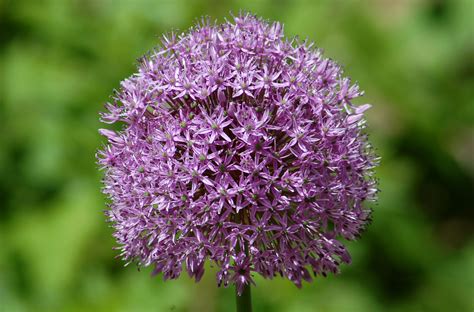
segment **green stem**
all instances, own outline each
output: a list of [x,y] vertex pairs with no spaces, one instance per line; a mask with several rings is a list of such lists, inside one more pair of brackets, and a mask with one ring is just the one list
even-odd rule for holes
[[252,312],[251,297],[251,291],[250,284],[246,284],[244,287],[242,294],[239,296],[237,293],[237,288],[236,291],[236,296],[237,312]]
[[[237,312],[252,312],[251,297],[251,292],[250,283],[247,283],[244,287],[244,288],[241,295],[239,296],[238,294],[237,285],[235,286],[236,288],[235,295],[236,293],[236,300]],[[241,223],[243,220],[245,224],[244,216],[242,215],[244,211],[242,210],[237,214],[235,215],[236,221],[237,223]],[[237,254],[240,253],[241,249],[240,243],[236,245]],[[248,246],[244,244],[244,250],[246,255],[248,256]]]

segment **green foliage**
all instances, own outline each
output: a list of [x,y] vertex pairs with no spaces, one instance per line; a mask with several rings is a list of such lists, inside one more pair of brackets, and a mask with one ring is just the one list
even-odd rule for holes
[[284,1],[160,1],[142,0],[24,1],[0,0],[0,311],[233,311],[234,289],[217,289],[212,268],[208,267],[203,281],[197,285],[184,275],[178,280],[164,283],[160,278],[149,278],[150,268],[140,273],[132,266],[124,268],[115,251],[110,229],[104,221],[105,200],[100,193],[100,175],[95,164],[94,153],[100,145],[98,113],[119,81],[134,71],[134,61],[157,43],[157,35],[172,29],[187,29],[199,16],[208,15],[220,21],[231,11],[247,10],[267,18],[284,22],[287,34],[308,38],[325,49],[326,55],[341,62],[350,76],[356,78],[367,93],[365,101],[375,105],[369,113],[369,131],[383,161],[378,173],[381,191],[379,204],[374,207],[374,221],[360,241],[349,244],[355,263],[344,267],[341,276],[320,278],[298,290],[290,282],[279,279],[269,281],[258,278],[253,297],[255,311],[471,311],[474,307],[472,292],[474,288],[474,242],[471,237],[474,165],[473,156],[474,84],[473,6],[471,0],[449,1]]

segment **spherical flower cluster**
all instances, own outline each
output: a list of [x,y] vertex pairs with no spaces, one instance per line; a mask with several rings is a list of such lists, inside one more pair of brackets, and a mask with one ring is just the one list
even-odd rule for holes
[[370,212],[362,203],[376,198],[376,181],[372,172],[377,160],[363,131],[365,124],[363,113],[370,105],[355,106],[351,101],[362,94],[357,85],[351,83],[337,64],[322,56],[310,43],[284,39],[281,23],[269,23],[249,14],[241,14],[221,25],[212,24],[205,19],[187,33],[164,36],[161,48],[154,50],[140,60],[138,72],[124,81],[102,115],[102,122],[122,124],[122,131],[100,129],[100,133],[108,138],[108,143],[97,155],[100,166],[105,170],[104,191],[111,201],[106,215],[113,225],[123,258],[128,262],[137,261],[140,266],[154,266],[154,273],[162,273],[165,279],[176,279],[184,268],[197,282],[203,276],[205,263],[208,259],[218,268],[217,279],[219,285],[235,284],[240,294],[246,284],[253,283],[252,273],[256,272],[266,278],[282,275],[300,287],[303,280],[310,281],[312,272],[316,275],[337,272],[340,262],[350,263],[350,255],[339,239],[353,240],[358,236],[370,218]]

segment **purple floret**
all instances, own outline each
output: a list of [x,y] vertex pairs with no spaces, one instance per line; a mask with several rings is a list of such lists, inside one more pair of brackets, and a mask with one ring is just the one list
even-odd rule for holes
[[125,80],[102,116],[102,122],[123,124],[122,131],[99,130],[108,140],[108,145],[98,152],[98,161],[105,174],[103,191],[110,200],[107,216],[113,225],[122,256],[128,263],[136,261],[143,266],[154,266],[154,274],[162,273],[165,279],[178,278],[183,268],[197,281],[203,276],[205,260],[209,260],[219,268],[217,275],[218,285],[235,284],[240,293],[246,284],[253,282],[251,275],[254,271],[267,279],[279,275],[287,278],[300,288],[302,280],[311,281],[311,273],[325,275],[329,272],[337,273],[340,262],[350,263],[351,259],[345,247],[338,239],[355,240],[370,220],[370,211],[362,203],[376,199],[377,187],[373,171],[378,161],[363,131],[365,122],[363,114],[371,105],[356,106],[351,101],[362,94],[357,85],[350,82],[336,63],[327,59],[309,43],[284,39],[282,24],[267,22],[249,14],[241,14],[231,21],[218,25],[203,21],[185,34],[164,36],[162,46],[141,59],[137,73]]

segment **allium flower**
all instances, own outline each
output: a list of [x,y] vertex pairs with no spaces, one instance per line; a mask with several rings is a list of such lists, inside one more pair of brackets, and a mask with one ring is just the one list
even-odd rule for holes
[[376,181],[372,173],[377,160],[363,131],[365,124],[363,114],[371,105],[356,106],[351,101],[363,94],[356,85],[351,83],[336,63],[327,59],[309,43],[284,39],[282,24],[269,23],[249,14],[242,14],[221,25],[210,24],[206,19],[187,33],[164,36],[162,46],[141,59],[137,73],[125,80],[102,116],[102,122],[123,124],[122,131],[99,130],[108,140],[108,145],[98,152],[98,162],[105,171],[103,192],[110,198],[110,208],[106,214],[113,225],[123,258],[129,262],[136,261],[143,266],[154,265],[154,274],[162,273],[165,279],[178,278],[184,266],[189,275],[198,281],[203,277],[205,260],[213,262],[219,269],[217,276],[218,285],[235,284],[240,294],[245,284],[254,283],[251,274],[255,272],[268,279],[280,274],[300,287],[303,280],[311,281],[311,273],[325,276],[329,272],[337,273],[340,262],[350,263],[351,259],[345,247],[338,239],[356,239],[369,221],[370,212],[362,203],[376,198]]

